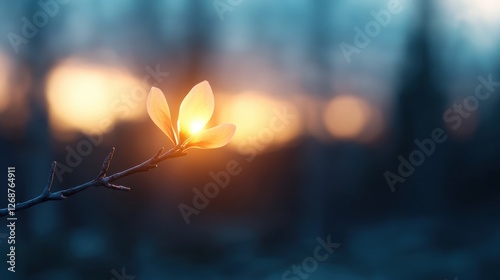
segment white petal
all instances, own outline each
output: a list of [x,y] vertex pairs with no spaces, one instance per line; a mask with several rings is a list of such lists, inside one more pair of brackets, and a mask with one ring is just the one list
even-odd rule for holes
[[236,128],[235,124],[225,123],[200,132],[195,135],[191,138],[186,146],[188,148],[196,148],[207,149],[218,148],[224,146],[230,142],[235,132]]
[[167,102],[161,90],[155,87],[152,87],[148,95],[147,100],[147,110],[150,117],[153,121],[169,138],[174,144],[177,144],[172,124],[170,112]]
[[205,126],[211,118],[214,111],[214,97],[210,86],[207,81],[204,81],[194,86],[184,99],[181,104],[179,112],[178,125],[179,142],[181,142],[197,132]]

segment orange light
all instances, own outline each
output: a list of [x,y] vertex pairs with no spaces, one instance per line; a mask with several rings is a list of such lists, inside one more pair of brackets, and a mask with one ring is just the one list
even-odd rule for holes
[[8,106],[10,98],[9,97],[8,92],[9,82],[8,84],[11,68],[12,66],[10,61],[9,60],[3,52],[0,52],[0,113],[5,110]]
[[[10,131],[6,133],[10,138],[20,134],[16,128],[24,127],[28,121],[30,116],[29,105],[27,101],[27,94],[28,90],[31,86],[31,75],[27,68],[16,64],[4,53],[0,49],[0,113],[2,116],[0,119],[0,129],[6,129]],[[15,79],[11,78],[15,75]]]
[[370,109],[366,102],[360,98],[348,95],[344,95],[333,98],[327,106],[323,116],[327,130],[336,138],[343,139],[354,139],[360,136],[368,122],[370,114]]
[[[221,100],[219,104],[216,108],[219,121],[233,123],[237,127],[236,132],[230,144],[233,147],[240,147],[250,142],[255,142],[255,146],[262,150],[273,146],[282,145],[294,139],[301,133],[302,125],[302,120],[297,108],[293,103],[279,100],[257,92],[245,92],[240,94],[219,96]],[[284,115],[289,117],[285,120],[278,118]]]
[[57,131],[67,131],[78,130],[90,133],[103,133],[119,119],[130,120],[143,116],[145,112],[145,101],[148,89],[141,87],[137,79],[121,68],[103,65],[93,64],[76,59],[68,59],[55,67],[49,75],[47,83],[47,98],[51,123],[52,127]]
[[193,121],[190,126],[189,128],[189,132],[192,134],[194,134],[200,131],[205,126],[203,122],[201,121]]

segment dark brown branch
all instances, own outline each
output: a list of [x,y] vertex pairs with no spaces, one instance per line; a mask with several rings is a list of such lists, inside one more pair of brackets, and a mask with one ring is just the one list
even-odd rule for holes
[[8,215],[10,211],[17,211],[29,208],[35,205],[52,200],[61,200],[80,192],[90,187],[97,187],[101,186],[115,190],[128,191],[131,189],[124,186],[112,184],[116,180],[129,176],[136,173],[145,172],[158,166],[157,164],[169,158],[179,157],[187,154],[178,146],[177,146],[164,153],[164,148],[162,148],[152,157],[142,163],[123,171],[107,176],[111,161],[115,151],[114,147],[104,160],[98,176],[94,179],[83,184],[55,192],[51,191],[56,166],[56,162],[53,162],[49,175],[48,181],[42,193],[36,197],[21,203],[16,203],[15,209],[4,208],[0,209],[0,217]]

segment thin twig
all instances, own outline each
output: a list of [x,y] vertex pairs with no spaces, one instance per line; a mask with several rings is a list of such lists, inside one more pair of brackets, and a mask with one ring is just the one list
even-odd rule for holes
[[54,161],[51,166],[51,168],[49,178],[47,183],[42,194],[45,196],[46,196],[50,193],[52,184],[53,182],[54,175],[57,162],[55,161]]
[[113,157],[115,150],[114,146],[111,151],[105,159],[102,166],[101,171],[98,177],[101,178],[106,176],[106,172],[107,173],[110,166],[111,161]]
[[0,209],[0,217],[8,215],[10,211],[14,211],[23,210],[44,202],[52,200],[62,200],[67,198],[92,186],[97,187],[101,186],[115,190],[128,191],[131,189],[124,186],[112,184],[116,180],[129,176],[136,173],[145,172],[158,166],[157,164],[169,158],[184,156],[186,153],[181,147],[177,146],[164,153],[164,148],[161,148],[154,156],[139,164],[126,170],[107,176],[111,161],[115,151],[114,147],[104,160],[98,176],[94,179],[83,184],[55,192],[51,191],[56,166],[57,162],[53,162],[51,168],[48,181],[42,193],[39,195],[29,200],[20,203],[16,203],[14,210],[6,208]]

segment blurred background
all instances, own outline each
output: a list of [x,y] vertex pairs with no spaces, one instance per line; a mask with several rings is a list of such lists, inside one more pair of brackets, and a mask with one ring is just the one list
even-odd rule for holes
[[[110,172],[118,172],[146,160],[160,148],[173,146],[147,115],[145,101],[152,85],[164,91],[175,121],[181,101],[195,84],[208,79],[214,92],[216,109],[209,126],[230,121],[238,127],[231,144],[218,150],[190,150],[186,157],[166,160],[156,169],[121,179],[117,183],[133,188],[129,193],[100,188],[89,189],[64,201],[47,202],[17,213],[16,236],[16,273],[7,272],[7,239],[0,238],[2,257],[0,279],[329,279],[500,279],[500,226],[499,222],[500,120],[500,54],[500,1],[445,0],[267,1],[262,0],[158,1],[37,0],[0,2],[0,161],[2,182],[7,180],[7,166],[16,166],[16,198],[19,203],[40,194],[45,185],[52,160],[60,163],[52,189],[61,190],[96,178],[105,156],[116,146]],[[239,174],[227,176],[227,184],[200,209],[196,209],[196,195],[236,163]],[[316,259],[317,238],[341,245],[324,261]],[[434,130],[443,131],[445,141],[426,153],[414,143],[432,138]],[[7,207],[7,182],[0,193],[1,207]],[[3,221],[0,235],[8,233]],[[192,209],[188,216],[181,209]]]

